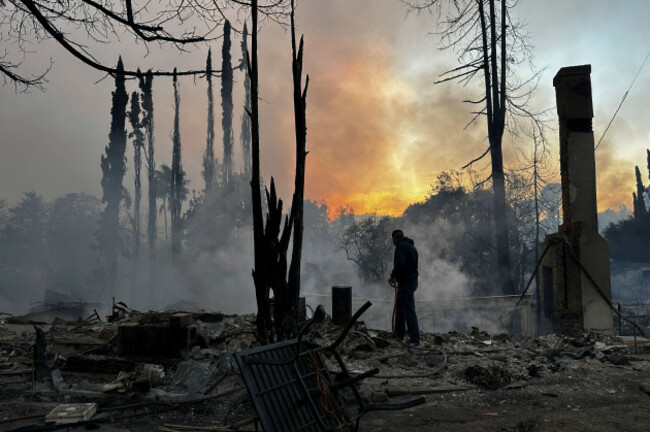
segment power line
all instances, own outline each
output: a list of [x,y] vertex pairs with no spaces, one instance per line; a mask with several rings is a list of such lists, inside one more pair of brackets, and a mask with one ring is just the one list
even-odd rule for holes
[[616,116],[623,104],[631,89],[641,72],[645,64],[650,56],[650,52],[649,50],[645,58],[627,90],[624,94],[615,112],[603,133],[600,138],[594,149],[594,152],[598,148],[614,120]]

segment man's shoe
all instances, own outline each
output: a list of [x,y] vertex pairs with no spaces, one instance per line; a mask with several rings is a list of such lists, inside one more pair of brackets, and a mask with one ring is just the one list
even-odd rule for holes
[[414,347],[418,347],[420,346],[420,342],[418,341],[411,341],[411,339],[408,343],[408,345]]

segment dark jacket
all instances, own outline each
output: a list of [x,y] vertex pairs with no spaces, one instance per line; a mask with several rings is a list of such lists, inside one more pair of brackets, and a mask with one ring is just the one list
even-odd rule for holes
[[416,281],[419,275],[418,270],[418,252],[414,245],[414,241],[410,238],[404,237],[395,245],[394,260],[394,267],[391,273],[391,277],[396,279],[397,283],[404,283]]

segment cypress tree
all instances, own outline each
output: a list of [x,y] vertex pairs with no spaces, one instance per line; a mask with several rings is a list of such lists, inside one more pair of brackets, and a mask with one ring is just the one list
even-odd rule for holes
[[132,131],[128,136],[133,138],[134,156],[134,191],[135,189],[134,204],[133,231],[134,241],[134,256],[138,257],[140,246],[140,215],[141,193],[141,178],[142,152],[144,144],[144,135],[142,131],[142,123],[140,119],[141,110],[138,92],[134,91],[131,97],[131,104],[129,114],[128,113]]
[[208,85],[207,91],[208,103],[207,129],[206,150],[203,159],[203,175],[205,183],[205,188],[206,192],[210,190],[215,179],[215,175],[214,170],[215,166],[214,151],[214,108],[213,104],[214,100],[213,96],[212,79],[212,68],[211,49],[209,49],[206,64],[206,78]]
[[156,232],[157,234],[156,219],[157,212],[156,203],[157,197],[154,152],[154,111],[152,90],[153,76],[151,69],[144,76],[140,76],[139,81],[139,85],[142,97],[142,124],[146,134],[146,140],[147,144],[146,151],[147,180],[148,184],[148,216],[147,233],[150,256],[155,256]]
[[173,78],[175,108],[173,132],[172,168],[170,189],[171,195],[171,219],[172,241],[172,253],[177,256],[180,252],[181,246],[181,211],[183,187],[184,186],[183,171],[181,165],[181,147],[179,109],[180,101],[179,86],[175,67]]
[[105,285],[109,299],[115,295],[117,272],[117,262],[119,247],[119,215],[120,205],[123,195],[123,179],[126,168],[126,160],[125,156],[127,136],[125,127],[126,121],[126,112],[128,97],[125,86],[125,75],[119,72],[125,70],[120,56],[117,66],[118,73],[115,77],[116,88],[112,95],[111,120],[111,128],[109,136],[109,143],[105,148],[105,155],[102,155],[100,164],[102,172],[101,184],[103,193],[101,202],[106,204],[99,223],[98,239],[99,247],[103,260],[104,267]]
[[634,201],[633,205],[634,213],[634,218],[639,218],[643,216],[646,212],[644,197],[645,187],[643,184],[641,174],[638,166],[635,166],[636,184],[636,193],[633,193]]
[[233,90],[233,71],[230,52],[231,48],[231,26],[227,19],[224,25],[224,35],[222,49],[222,64],[221,81],[222,85],[221,90],[222,112],[223,148],[224,179],[224,183],[228,184],[232,181],[233,167],[233,139],[232,126],[233,104],[232,94]]

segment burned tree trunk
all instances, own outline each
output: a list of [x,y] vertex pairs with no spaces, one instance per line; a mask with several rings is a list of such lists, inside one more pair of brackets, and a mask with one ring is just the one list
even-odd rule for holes
[[251,120],[251,164],[252,176],[251,181],[254,239],[254,268],[252,272],[255,288],[258,311],[257,316],[257,337],[263,345],[272,341],[272,328],[269,299],[270,282],[268,268],[268,262],[263,221],[261,195],[260,163],[259,156],[260,152],[258,86],[258,66],[257,49],[258,27],[258,0],[252,0],[252,21],[251,52],[248,56],[251,94],[251,109],[249,113]]
[[207,128],[206,149],[203,160],[203,175],[205,183],[205,188],[206,194],[212,189],[215,178],[214,136],[214,110],[213,99],[212,76],[212,67],[211,50],[209,50],[206,62],[206,78],[208,85],[207,91],[208,103]]
[[232,182],[233,170],[233,137],[232,128],[233,106],[233,99],[232,95],[233,89],[233,71],[230,52],[231,48],[231,26],[227,19],[224,24],[224,35],[222,49],[221,93],[222,107],[223,152],[223,182],[227,185]]
[[298,50],[296,44],[294,10],[294,4],[292,0],[291,9],[292,64],[294,111],[296,142],[296,168],[294,186],[294,192],[291,212],[293,220],[293,242],[291,263],[288,276],[288,308],[285,312],[289,318],[290,328],[285,328],[285,331],[293,332],[297,329],[294,323],[297,315],[301,283],[301,262],[303,231],[305,169],[307,152],[306,147],[306,100],[309,78],[307,74],[304,90],[302,86],[303,37],[301,36]]
[[[105,155],[101,155],[101,163],[102,177],[101,184],[103,193],[102,202],[106,204],[99,223],[98,238],[99,247],[103,260],[104,282],[107,295],[109,299],[115,295],[115,291],[117,279],[117,261],[120,248],[119,241],[119,220],[120,206],[123,196],[123,179],[126,169],[125,156],[127,136],[126,131],[126,112],[128,97],[125,86],[125,76],[118,73],[115,78],[116,88],[112,95],[111,120],[111,129],[109,137],[109,143],[105,149]],[[121,56],[117,65],[117,70],[124,70]]]
[[[486,24],[486,15],[482,0],[478,2],[481,29],[485,94],[486,110],[486,115],[488,127],[489,148],[491,157],[495,230],[496,234],[497,258],[497,270],[503,294],[515,294],[515,288],[512,273],[509,245],[506,203],[505,180],[503,165],[502,140],[505,127],[507,97],[506,92],[506,1],[502,2],[501,19],[500,25],[501,37],[500,57],[501,61],[499,74],[497,63],[498,54],[497,33],[497,17],[495,11],[495,0],[489,0],[489,24]],[[491,38],[488,43],[488,32]]]
[[179,255],[181,248],[181,232],[182,228],[181,213],[183,186],[184,186],[183,171],[181,165],[181,147],[179,109],[180,102],[179,87],[177,76],[174,75],[173,80],[175,109],[173,135],[172,166],[171,167],[171,182],[170,186],[172,246],[172,251],[173,255]]
[[251,120],[248,113],[251,111],[251,90],[249,68],[249,63],[247,53],[247,48],[248,32],[246,23],[244,23],[241,46],[242,54],[242,60],[239,67],[244,70],[244,86],[245,90],[244,109],[245,111],[242,116],[241,123],[240,143],[242,152],[243,162],[243,173],[245,178],[248,178],[251,174]]
[[[267,343],[273,340],[272,328],[279,340],[290,338],[297,333],[296,317],[300,287],[300,267],[302,247],[304,188],[306,149],[306,97],[308,77],[304,89],[302,87],[302,61],[303,45],[302,38],[298,49],[296,45],[293,6],[292,2],[291,24],[292,30],[292,60],[294,95],[294,106],[296,137],[296,162],[295,185],[291,210],[288,216],[284,216],[284,224],[283,228],[282,200],[278,198],[272,176],[270,190],[265,191],[268,204],[268,213],[265,225],[262,215],[259,169],[259,127],[258,104],[257,33],[257,2],[253,0],[253,13],[252,56],[250,56],[252,137],[252,182],[255,253],[255,268],[253,272],[258,306],[258,337],[261,343]],[[287,276],[287,253],[292,231],[294,232],[291,265]],[[271,319],[269,307],[269,296],[272,288],[275,300],[273,322]]]
[[497,256],[497,272],[502,293],[511,294],[515,292],[510,254],[503,154],[503,136],[508,119],[513,130],[521,129],[522,125],[515,118],[526,119],[539,134],[542,141],[546,123],[544,111],[536,111],[530,107],[530,96],[536,87],[539,72],[534,72],[530,79],[518,80],[514,69],[508,69],[508,63],[519,64],[530,56],[530,48],[524,27],[510,12],[518,3],[496,0],[402,0],[410,9],[419,13],[426,10],[439,16],[439,31],[443,49],[452,49],[457,52],[461,65],[443,73],[438,83],[457,81],[465,86],[476,77],[483,77],[482,97],[464,101],[481,108],[472,110],[475,116],[469,124],[485,116],[488,129],[489,146],[482,155],[468,163],[464,169],[490,155],[491,159],[491,175],[493,194],[495,237]]
[[268,211],[265,228],[265,247],[267,251],[267,267],[270,286],[274,294],[274,327],[277,340],[284,340],[291,336],[290,330],[292,321],[290,313],[290,299],[287,281],[287,253],[293,225],[293,211],[290,212],[290,216],[284,216],[284,227],[281,232],[283,216],[283,201],[277,197],[274,180],[272,176],[270,190],[266,192]]
[[148,215],[147,234],[150,258],[155,256],[155,251],[157,228],[157,220],[156,222],[157,210],[156,201],[157,199],[154,151],[154,111],[152,90],[153,76],[150,69],[144,77],[139,76],[139,85],[142,96],[142,102],[143,116],[142,121],[145,131],[147,144],[145,152],[146,156],[147,177],[148,187]]
[[133,137],[134,155],[134,205],[133,226],[134,248],[134,257],[138,258],[140,247],[140,239],[141,235],[140,228],[140,215],[141,197],[142,193],[141,186],[142,151],[144,143],[144,139],[142,131],[142,123],[140,119],[140,115],[141,111],[138,93],[134,91],[131,97],[131,108],[128,114],[132,130],[128,137]]

